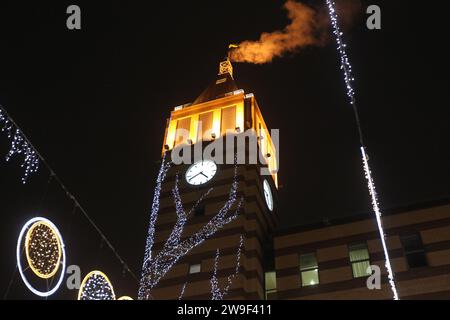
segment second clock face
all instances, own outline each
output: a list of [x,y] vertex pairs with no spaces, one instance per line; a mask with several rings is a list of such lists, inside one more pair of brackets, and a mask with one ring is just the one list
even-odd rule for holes
[[200,185],[204,184],[212,179],[215,175],[217,171],[217,165],[211,160],[201,160],[191,165],[186,172],[186,180],[189,184],[194,185]]
[[266,202],[267,206],[271,212],[272,210],[273,212],[273,199],[271,189],[269,184],[267,180],[264,180],[263,187],[264,195]]

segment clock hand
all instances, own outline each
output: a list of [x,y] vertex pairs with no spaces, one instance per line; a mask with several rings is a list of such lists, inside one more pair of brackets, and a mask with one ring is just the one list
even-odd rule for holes
[[201,174],[208,179],[209,177],[202,172],[198,173]]
[[199,173],[188,179],[190,180],[187,181],[190,181],[202,173],[202,172]]

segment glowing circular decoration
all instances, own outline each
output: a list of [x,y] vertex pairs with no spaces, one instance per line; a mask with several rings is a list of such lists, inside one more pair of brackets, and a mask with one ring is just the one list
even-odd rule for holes
[[62,254],[61,249],[61,244],[60,239],[51,225],[44,221],[37,221],[29,228],[25,238],[25,247],[28,264],[33,272],[40,278],[47,279],[55,275],[58,270]]
[[[19,235],[16,251],[17,264],[21,277],[28,289],[38,296],[45,297],[49,296],[56,292],[60,286],[64,277],[66,260],[64,244],[61,234],[55,225],[48,219],[40,217],[35,217],[26,222]],[[61,268],[59,279],[53,288],[46,291],[41,291],[37,289],[30,283],[25,274],[25,271],[21,265],[22,240],[26,232],[24,244],[28,266],[37,277],[44,279],[48,279],[54,277],[60,268],[60,264]]]
[[121,297],[116,300],[134,300],[134,299],[128,296],[121,296]]
[[78,300],[115,300],[115,295],[113,287],[107,276],[103,272],[95,270],[96,271],[92,271],[86,275],[81,284],[78,295]]

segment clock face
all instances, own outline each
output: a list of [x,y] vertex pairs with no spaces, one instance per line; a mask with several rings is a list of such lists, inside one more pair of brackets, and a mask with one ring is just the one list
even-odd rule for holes
[[186,180],[189,184],[194,185],[200,185],[204,184],[212,179],[216,173],[217,169],[217,166],[214,161],[210,160],[201,160],[191,165],[186,172]]
[[263,184],[263,188],[265,200],[268,208],[269,208],[270,211],[273,211],[273,199],[271,189],[269,184],[267,180],[264,180]]

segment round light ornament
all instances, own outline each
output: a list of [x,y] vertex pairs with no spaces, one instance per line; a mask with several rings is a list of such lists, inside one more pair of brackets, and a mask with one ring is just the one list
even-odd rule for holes
[[114,300],[116,299],[113,287],[110,281],[106,275],[102,271],[95,270],[88,273],[84,278],[81,284],[78,294],[78,300]]
[[[62,237],[56,226],[48,219],[41,217],[35,217],[26,222],[19,235],[16,251],[17,264],[20,275],[27,288],[35,294],[42,297],[46,297],[51,295],[57,291],[61,284],[65,274],[65,268],[66,260],[65,249]],[[33,275],[40,279],[46,279],[46,285],[48,280],[55,277],[59,271],[60,274],[56,283],[52,288],[46,291],[38,289],[30,282],[28,270],[31,270]],[[25,251],[26,262],[28,266],[24,268],[22,262],[23,251]],[[34,279],[33,283],[38,282]]]

